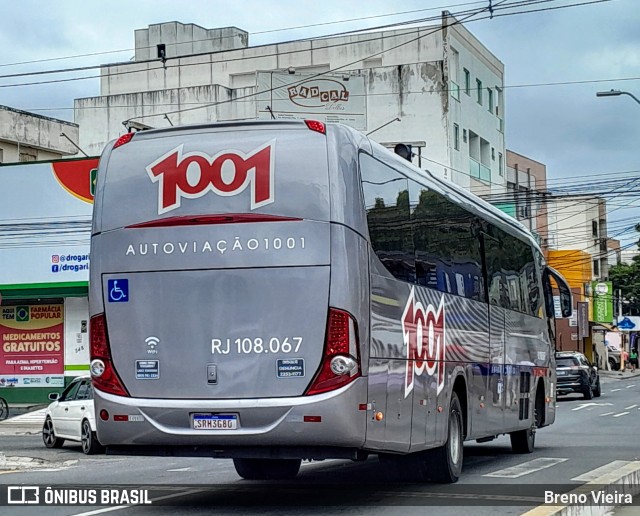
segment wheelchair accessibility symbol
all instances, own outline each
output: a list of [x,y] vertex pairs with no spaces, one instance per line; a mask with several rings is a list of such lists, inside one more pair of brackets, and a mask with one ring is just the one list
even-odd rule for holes
[[129,302],[128,285],[128,279],[116,279],[114,280],[108,280],[108,302]]

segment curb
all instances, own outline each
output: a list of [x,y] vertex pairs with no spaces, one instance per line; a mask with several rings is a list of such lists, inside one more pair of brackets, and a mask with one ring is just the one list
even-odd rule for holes
[[608,516],[615,507],[627,505],[605,503],[601,504],[594,502],[590,494],[602,491],[608,495],[628,495],[633,496],[640,493],[640,461],[633,461],[614,472],[602,476],[584,484],[566,494],[577,497],[586,495],[588,502],[568,505],[541,505],[521,515],[523,516]]

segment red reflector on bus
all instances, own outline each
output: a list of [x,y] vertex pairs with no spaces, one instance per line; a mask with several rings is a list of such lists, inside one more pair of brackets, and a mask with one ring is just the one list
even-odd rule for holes
[[305,421],[303,422],[321,422],[321,416],[304,416],[303,420]]
[[130,133],[125,134],[118,138],[113,147],[113,149],[114,149],[127,143],[132,139],[135,133],[132,132]]
[[128,415],[114,415],[113,417],[114,421],[122,422],[123,421],[128,421]]
[[326,125],[322,122],[314,120],[305,120],[305,123],[310,130],[318,132],[322,134],[326,134]]
[[264,214],[215,214],[213,215],[205,215],[191,216],[193,215],[171,217],[155,220],[143,222],[127,226],[127,228],[167,227],[200,225],[207,225],[241,223],[273,222],[294,221],[300,221],[303,219],[297,218]]

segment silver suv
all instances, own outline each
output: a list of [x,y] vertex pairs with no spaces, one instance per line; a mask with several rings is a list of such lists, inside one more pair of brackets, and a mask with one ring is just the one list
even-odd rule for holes
[[621,353],[620,349],[610,346],[606,346],[608,358],[608,362],[611,370],[619,370],[621,362]]

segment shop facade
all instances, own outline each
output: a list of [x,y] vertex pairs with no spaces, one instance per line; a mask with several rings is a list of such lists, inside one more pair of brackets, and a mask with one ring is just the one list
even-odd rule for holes
[[88,301],[89,253],[93,199],[92,193],[98,158],[89,158],[0,165],[0,307],[0,395],[10,403],[45,403],[50,392],[60,392],[73,377],[88,373],[89,355],[89,320]]

